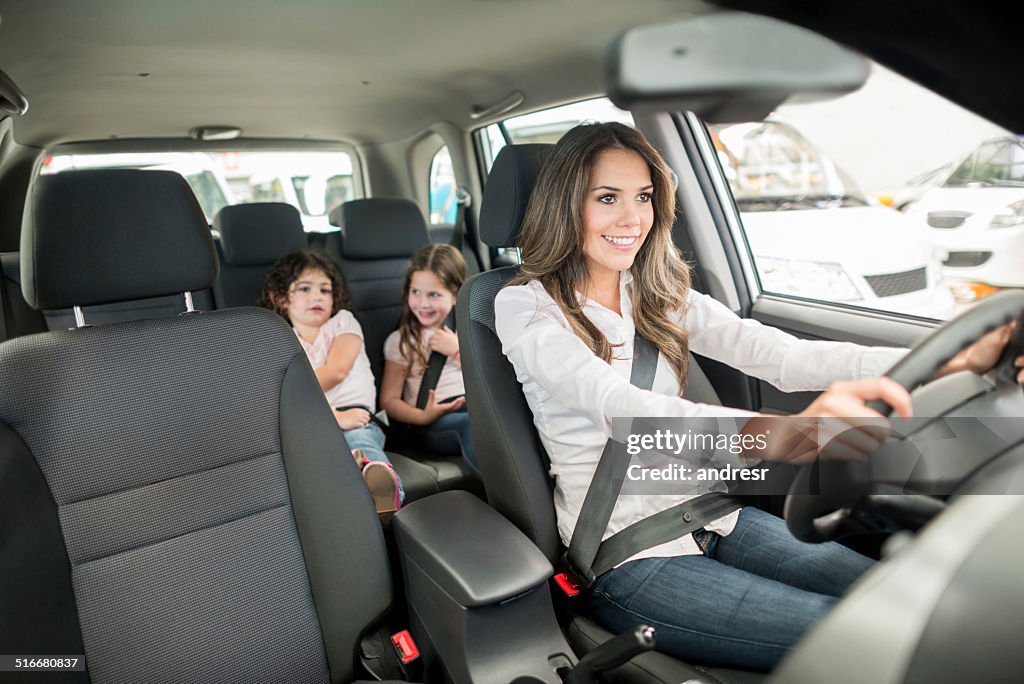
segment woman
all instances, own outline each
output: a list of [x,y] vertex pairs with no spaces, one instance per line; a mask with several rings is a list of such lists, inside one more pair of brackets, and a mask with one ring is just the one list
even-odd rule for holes
[[[614,417],[750,416],[745,432],[761,433],[785,423],[745,411],[684,401],[688,349],[790,391],[829,388],[800,415],[808,418],[881,419],[864,402],[882,398],[901,416],[910,417],[909,393],[882,375],[906,350],[863,347],[847,343],[804,341],[737,316],[716,301],[689,289],[689,271],[670,239],[675,213],[673,182],[666,164],[640,133],[619,123],[577,125],[561,139],[538,178],[521,230],[522,272],[495,300],[496,331],[523,387],[552,466],[559,533],[568,544]],[[683,659],[750,669],[769,670],[873,562],[839,544],[807,545],[793,539],[780,519],[750,507],[713,521],[691,535],[645,550],[598,578],[590,593],[593,616],[614,632],[647,623],[658,629],[658,648]],[[681,495],[619,497],[603,538],[688,498]],[[953,360],[942,372],[968,368],[981,372],[993,366],[1010,336],[1008,327],[987,336]],[[651,392],[629,385],[635,332],[647,338],[661,353]],[[781,438],[746,458],[790,459]],[[879,434],[862,432],[851,446],[868,455],[878,446]]]

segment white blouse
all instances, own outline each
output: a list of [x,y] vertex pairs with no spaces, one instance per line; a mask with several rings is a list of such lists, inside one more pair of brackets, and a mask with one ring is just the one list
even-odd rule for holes
[[[664,417],[753,416],[749,411],[691,402],[680,397],[678,381],[664,358],[660,356],[651,392],[629,384],[635,331],[632,318],[631,275],[627,270],[620,275],[621,316],[588,298],[582,311],[615,346],[610,366],[600,359],[572,331],[567,319],[538,281],[500,291],[495,301],[496,332],[523,388],[543,445],[549,456],[555,484],[555,502],[560,537],[567,546],[606,440],[612,435],[612,419],[622,417]],[[741,319],[714,298],[690,290],[685,314],[676,317],[688,334],[690,351],[727,364],[786,391],[823,390],[836,381],[880,376],[906,353],[906,349],[872,348],[844,342],[807,341],[749,319]],[[603,539],[648,516],[687,500],[693,495],[619,496]],[[702,553],[691,535],[640,552],[628,560]],[[738,511],[705,525],[707,529],[726,535],[735,527]]]

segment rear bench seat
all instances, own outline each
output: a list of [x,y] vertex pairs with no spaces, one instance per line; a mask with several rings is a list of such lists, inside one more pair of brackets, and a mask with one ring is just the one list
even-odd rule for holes
[[[402,309],[404,277],[413,252],[430,243],[425,219],[418,206],[410,200],[395,198],[369,198],[346,202],[332,210],[328,220],[341,231],[324,235],[324,249],[340,266],[351,296],[353,313],[362,326],[367,352],[378,387],[383,376],[383,347],[386,337],[397,328]],[[460,455],[448,455],[419,449],[410,444],[396,444],[389,438],[388,448],[401,451],[393,459],[408,494],[411,486],[420,486],[422,478],[436,481],[440,490],[468,489],[482,495],[482,484],[465,466]],[[415,466],[426,471],[416,473]]]
[[226,206],[213,218],[214,238],[220,264],[220,273],[213,286],[214,303],[217,309],[240,306],[255,306],[265,273],[281,256],[307,248],[307,240],[298,210],[286,203],[267,202]]
[[[414,203],[405,200],[371,199],[352,202],[345,212],[352,227],[345,239],[338,233],[327,234],[325,250],[340,263],[353,299],[353,312],[363,327],[368,356],[379,384],[383,368],[383,340],[396,327],[400,313],[404,276],[411,253],[427,242],[425,221]],[[224,208],[214,220],[219,231],[218,250],[222,270],[212,289],[193,293],[194,308],[201,310],[255,304],[263,273],[280,255],[307,247],[298,212],[289,205],[264,203]],[[460,457],[402,448],[414,457],[388,452],[403,482],[408,502],[441,491],[464,488],[482,494],[482,485],[464,466]],[[73,310],[36,311],[27,305],[21,293],[19,252],[0,254],[4,280],[4,308],[6,338],[75,326]],[[169,296],[131,302],[83,307],[86,323],[96,325],[172,315],[186,310],[182,296]]]

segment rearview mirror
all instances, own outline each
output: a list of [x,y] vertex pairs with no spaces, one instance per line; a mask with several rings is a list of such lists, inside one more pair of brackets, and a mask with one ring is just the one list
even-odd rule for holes
[[841,95],[858,89],[868,77],[869,67],[866,59],[812,32],[771,18],[736,12],[724,12],[663,24],[636,28],[626,32],[612,48],[609,96],[618,107],[631,110],[692,110],[711,123],[733,123],[763,119],[785,100],[798,93],[811,99]]

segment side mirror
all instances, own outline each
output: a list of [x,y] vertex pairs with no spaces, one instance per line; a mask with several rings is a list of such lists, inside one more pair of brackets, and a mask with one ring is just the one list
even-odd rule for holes
[[663,24],[635,28],[623,34],[612,49],[609,96],[618,107],[629,110],[694,111],[710,123],[734,123],[763,119],[790,96],[833,97],[859,89],[869,74],[869,64],[864,58],[813,32],[771,18],[736,12],[724,12]]

